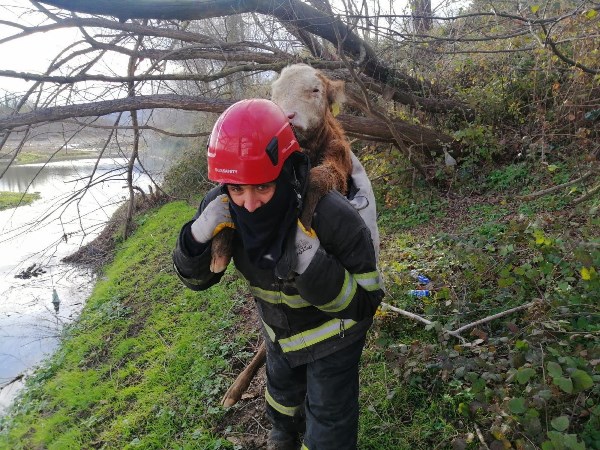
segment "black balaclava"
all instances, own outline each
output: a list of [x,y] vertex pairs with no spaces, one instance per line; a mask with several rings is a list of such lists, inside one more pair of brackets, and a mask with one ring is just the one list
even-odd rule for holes
[[[244,248],[251,262],[261,269],[273,269],[276,265],[284,250],[285,241],[290,229],[297,221],[300,209],[300,197],[298,193],[293,166],[292,158],[288,158],[284,164],[282,171],[276,181],[275,193],[269,201],[251,213],[243,207],[238,206],[230,199],[229,205],[233,221],[242,240]],[[224,190],[229,195],[225,185]]]

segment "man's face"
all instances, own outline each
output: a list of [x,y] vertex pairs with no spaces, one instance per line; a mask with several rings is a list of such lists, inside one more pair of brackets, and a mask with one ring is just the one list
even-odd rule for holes
[[243,207],[250,212],[253,212],[271,200],[275,192],[276,185],[275,181],[256,185],[244,184],[246,185],[228,184],[226,185],[229,195],[233,202],[239,207]]

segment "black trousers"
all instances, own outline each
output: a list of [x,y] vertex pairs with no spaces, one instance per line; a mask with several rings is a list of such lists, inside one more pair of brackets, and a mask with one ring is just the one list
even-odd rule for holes
[[267,338],[267,359],[266,363],[267,379],[266,395],[267,405],[267,415],[273,427],[292,432],[304,432],[304,446],[310,450],[356,450],[357,444],[359,407],[358,401],[359,389],[359,363],[365,341],[364,337],[353,344],[339,351],[310,363],[291,368],[282,351]]

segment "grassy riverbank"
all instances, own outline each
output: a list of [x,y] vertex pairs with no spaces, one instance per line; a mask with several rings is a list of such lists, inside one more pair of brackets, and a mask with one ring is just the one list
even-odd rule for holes
[[29,204],[40,198],[40,193],[18,193],[12,192],[0,191],[0,211],[5,209],[14,208],[20,206]]
[[2,448],[89,448],[101,443],[106,448],[162,448],[187,443],[203,447],[220,441],[210,430],[224,413],[217,407],[219,396],[227,381],[228,358],[242,351],[245,337],[230,332],[236,318],[235,309],[243,297],[241,285],[231,276],[216,289],[199,295],[183,288],[172,271],[169,260],[178,228],[193,210],[178,202],[168,205],[159,211],[137,218],[142,224],[136,234],[122,245],[115,259],[96,286],[79,321],[68,329],[62,349],[29,382],[28,393],[16,404],[14,416],[3,423]]
[[[584,206],[570,207],[568,193],[557,192],[527,203],[514,198],[549,183],[550,173],[532,173],[524,163],[493,172],[474,195],[441,196],[426,187],[403,188],[409,183],[389,183],[378,193],[383,244],[381,264],[388,292],[385,302],[431,320],[428,326],[388,311],[377,317],[362,362],[360,449],[478,449],[484,441],[489,448],[545,449],[600,449],[600,276],[600,223],[597,200]],[[142,449],[262,449],[266,433],[260,378],[243,401],[227,411],[219,406],[220,397],[251,356],[256,344],[251,302],[244,285],[232,271],[210,291],[197,293],[184,289],[171,269],[170,256],[179,227],[192,215],[194,209],[178,201],[137,217],[138,227],[133,236],[119,246],[114,260],[105,270],[77,323],[69,328],[59,352],[27,381],[28,388],[0,424],[0,449],[67,448]],[[418,286],[408,273],[414,268],[432,279],[432,296],[416,298],[405,294]],[[470,328],[457,337],[444,332],[522,305],[528,307]],[[375,159],[365,162],[373,178],[391,169]],[[516,184],[514,178],[519,174],[529,174]]]
[[[55,149],[45,149],[41,147],[36,150],[22,150],[17,156],[13,164],[17,165],[32,164],[41,164],[49,162],[67,161],[71,160],[88,159],[94,159],[98,157],[99,152],[92,150],[74,150],[72,149],[67,151],[63,150],[58,151]],[[6,157],[1,159],[0,160],[0,166],[5,166],[11,160]],[[103,157],[114,157],[114,155],[107,155]]]

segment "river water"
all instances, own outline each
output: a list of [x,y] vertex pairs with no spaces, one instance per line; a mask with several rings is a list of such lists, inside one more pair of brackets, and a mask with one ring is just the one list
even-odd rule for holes
[[[128,195],[122,167],[125,160],[102,159],[96,170],[91,186],[87,187],[96,159],[50,163],[46,165],[34,164],[10,167],[8,171],[0,180],[0,191],[25,192],[40,192],[41,198],[30,205],[0,211],[0,389],[0,416],[24,384],[21,375],[26,375],[57,347],[62,327],[76,318],[93,286],[93,275],[88,271],[61,263],[61,259],[92,239],[99,233],[112,214]],[[134,183],[146,191],[151,179],[137,170]],[[28,278],[18,278],[25,273],[36,275]]]

